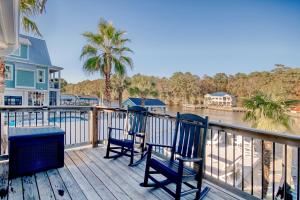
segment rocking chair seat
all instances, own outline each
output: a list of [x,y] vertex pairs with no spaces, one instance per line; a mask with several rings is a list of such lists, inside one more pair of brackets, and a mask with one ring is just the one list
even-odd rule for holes
[[[150,162],[150,166],[154,169],[159,172],[163,175],[167,177],[169,179],[176,181],[179,174],[178,171],[179,165],[179,161],[165,160],[155,158],[151,158]],[[183,180],[193,180],[196,178],[197,172],[190,168],[184,166],[183,171]]]
[[110,143],[118,146],[130,148],[133,147],[133,142],[134,144],[133,140],[127,139],[120,139],[110,138]]

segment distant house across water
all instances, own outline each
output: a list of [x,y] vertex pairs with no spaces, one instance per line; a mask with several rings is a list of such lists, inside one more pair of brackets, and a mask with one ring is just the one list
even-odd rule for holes
[[61,105],[78,105],[76,106],[83,105],[88,105],[92,106],[95,105],[99,105],[99,101],[98,97],[92,96],[80,96],[69,94],[62,94],[61,97]]
[[[145,107],[150,111],[155,112],[161,112],[165,113],[166,111],[166,104],[162,101],[159,99],[147,99],[149,98],[145,99],[144,106]],[[132,106],[141,106],[142,104],[142,98],[129,98],[123,102],[122,105],[125,108]]]
[[236,97],[232,95],[225,92],[214,92],[216,93],[206,94],[204,97],[204,105],[207,106],[218,106],[231,107],[235,107],[236,105]]

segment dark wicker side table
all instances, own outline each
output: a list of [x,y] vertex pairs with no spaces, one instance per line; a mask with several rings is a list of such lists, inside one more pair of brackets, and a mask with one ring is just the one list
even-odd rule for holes
[[63,167],[64,165],[64,131],[56,127],[35,127],[25,128],[9,128],[9,138],[8,136],[9,144],[9,178],[13,178],[31,174],[51,169]]

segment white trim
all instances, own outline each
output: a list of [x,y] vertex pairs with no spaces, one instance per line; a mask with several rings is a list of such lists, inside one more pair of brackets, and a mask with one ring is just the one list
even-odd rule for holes
[[[14,65],[11,64],[5,64],[5,68],[6,66],[10,66],[11,67],[11,79],[6,79],[5,74],[4,74],[5,80],[8,80],[8,81],[13,81],[13,77],[14,77],[14,70],[13,70]],[[5,72],[4,72],[5,73]]]
[[[16,72],[15,75],[16,73],[15,80],[15,88],[22,88],[26,89],[27,88],[36,89],[36,70],[21,68],[16,68],[15,71]],[[18,70],[25,71],[32,71],[34,74],[34,78],[33,82],[34,80],[34,85],[33,87],[25,86],[18,86],[17,83],[17,72]]]
[[[47,68],[45,67],[50,68],[54,66],[49,65],[40,64],[38,63],[28,62],[24,62],[25,59],[19,60],[18,60],[19,58],[18,57],[6,56],[6,58],[10,58],[14,59],[16,60],[9,60],[7,59],[7,61],[18,63],[25,64],[34,65],[38,67],[43,67]],[[62,69],[64,69],[63,67]]]
[[[35,83],[40,83],[41,84],[46,83],[46,72],[45,74],[46,70],[44,69],[37,69],[37,75],[36,73],[37,77],[36,78],[37,82]],[[43,82],[39,82],[38,77],[39,79],[38,75],[39,77],[39,71],[43,71]]]
[[19,47],[15,50],[18,50],[18,54],[12,54],[15,52],[13,52],[9,55],[19,57],[21,56],[21,51],[20,44]]

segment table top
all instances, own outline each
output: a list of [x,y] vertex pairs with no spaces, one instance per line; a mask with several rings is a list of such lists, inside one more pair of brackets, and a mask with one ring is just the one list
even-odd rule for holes
[[57,127],[52,127],[46,126],[48,127],[15,127],[9,128],[8,132],[9,134],[9,140],[10,138],[19,137],[24,137],[29,136],[27,137],[36,136],[45,136],[65,134],[63,133],[65,132],[61,129]]

